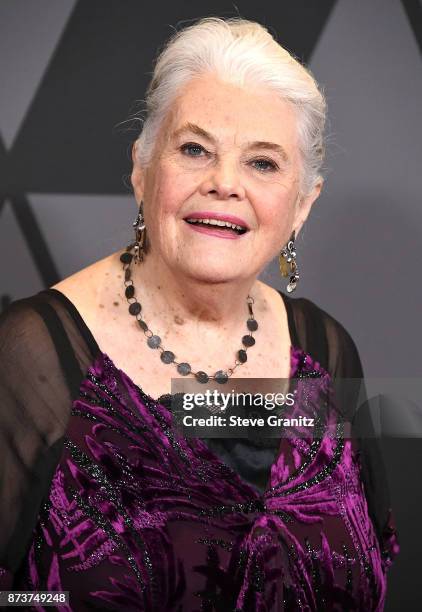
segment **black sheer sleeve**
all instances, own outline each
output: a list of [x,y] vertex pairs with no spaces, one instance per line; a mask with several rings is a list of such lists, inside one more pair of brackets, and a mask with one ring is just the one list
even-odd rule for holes
[[3,589],[13,586],[13,577],[27,551],[41,505],[47,496],[53,475],[60,458],[63,440],[69,418],[72,401],[77,395],[81,380],[92,360],[95,347],[82,333],[54,290],[50,290],[13,302],[0,317],[0,562],[0,584]]
[[294,298],[283,295],[289,320],[289,325],[293,344],[301,348],[319,362],[332,377],[337,407],[344,419],[351,424],[351,435],[359,457],[362,478],[370,516],[373,522],[387,567],[390,563],[397,549],[397,540],[390,500],[388,483],[381,451],[375,433],[365,386],[363,369],[358,351],[354,341],[345,327],[329,314],[310,300],[305,298]]

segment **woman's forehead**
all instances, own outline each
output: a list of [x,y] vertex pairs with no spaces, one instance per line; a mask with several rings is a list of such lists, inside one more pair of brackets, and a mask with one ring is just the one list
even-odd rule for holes
[[257,92],[251,92],[244,88],[219,80],[215,76],[192,80],[182,90],[173,103],[166,132],[171,139],[186,135],[190,132],[207,140],[221,142],[235,138],[237,142],[247,143],[258,142],[271,142],[282,147],[288,144],[293,145],[296,140],[296,114],[292,105],[275,94],[275,92],[268,89]]

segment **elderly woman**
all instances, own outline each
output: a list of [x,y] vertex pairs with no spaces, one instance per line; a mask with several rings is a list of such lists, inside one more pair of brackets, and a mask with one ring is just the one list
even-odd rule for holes
[[147,114],[142,132],[133,146],[132,186],[139,207],[133,243],[39,294],[14,302],[0,318],[0,374],[2,466],[0,560],[3,588],[37,591],[69,591],[69,604],[55,604],[63,610],[229,611],[332,610],[383,610],[386,590],[386,571],[398,549],[390,514],[371,478],[377,455],[358,448],[357,440],[341,435],[286,436],[265,441],[226,438],[209,440],[184,436],[174,427],[171,378],[223,385],[235,378],[313,380],[325,394],[335,377],[362,379],[362,369],[356,348],[345,327],[309,300],[284,294],[257,280],[259,273],[279,254],[282,274],[288,276],[287,294],[293,291],[299,279],[294,242],[322,188],[324,99],[309,71],[280,46],[262,26],[245,20],[206,18],[176,33],[159,56],[147,95]]

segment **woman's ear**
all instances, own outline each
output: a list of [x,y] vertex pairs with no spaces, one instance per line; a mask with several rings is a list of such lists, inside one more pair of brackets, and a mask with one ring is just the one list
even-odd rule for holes
[[132,158],[133,166],[131,176],[131,181],[137,203],[143,199],[144,189],[144,174],[143,169],[138,159],[137,154],[137,141],[134,141],[132,148]]
[[300,231],[310,212],[312,206],[316,200],[319,196],[321,192],[323,184],[323,179],[320,179],[309,194],[298,198],[298,202],[296,205],[296,213],[294,222],[293,227],[295,230],[295,237],[297,237]]

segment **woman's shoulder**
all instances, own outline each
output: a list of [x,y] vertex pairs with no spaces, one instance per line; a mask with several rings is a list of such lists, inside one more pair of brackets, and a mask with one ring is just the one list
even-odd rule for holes
[[345,321],[341,315],[334,315],[329,307],[323,306],[309,298],[305,297],[294,297],[289,295],[285,295],[285,300],[290,304],[292,311],[297,319],[301,319],[305,328],[321,328],[326,334],[328,341],[334,341],[335,338],[341,339],[345,343],[355,344],[349,329],[349,324]]
[[56,364],[67,370],[78,371],[77,366],[85,365],[84,361],[93,358],[97,352],[98,346],[85,321],[94,323],[98,315],[94,306],[99,307],[96,298],[97,288],[105,286],[110,256],[94,263],[66,278],[46,290],[12,301],[0,315],[0,359],[7,363],[19,364],[20,369],[30,372],[35,362],[50,360],[50,365]]
[[109,346],[113,343],[112,329],[115,325],[121,299],[119,295],[121,284],[121,266],[119,258],[120,250],[92,264],[59,282],[50,288],[61,293],[57,297],[68,309],[84,334],[88,335],[96,353],[100,346]]
[[24,356],[30,357],[31,350],[33,350],[42,343],[45,331],[43,324],[38,311],[38,303],[35,295],[27,297],[21,298],[11,302],[0,314],[0,358],[6,358],[11,354],[16,355],[20,353]]
[[55,289],[66,295],[75,305],[88,309],[90,304],[94,303],[100,287],[107,285],[108,277],[116,259],[116,253],[112,254],[79,270],[51,286],[50,289]]
[[[60,315],[59,304],[48,291],[43,290],[36,293],[13,300],[0,314],[0,347],[3,351],[6,345],[11,344],[15,347],[22,345],[27,347],[37,342],[46,331],[45,320],[47,312],[54,308],[56,314]],[[78,303],[89,303],[91,288],[100,280],[106,258],[86,267],[49,288],[58,290],[72,301],[72,297]]]
[[361,377],[362,367],[358,350],[347,323],[345,323],[342,317],[332,314],[328,308],[307,297],[292,296],[273,288],[271,295],[279,294],[283,300],[287,315],[292,345],[298,347],[318,361],[325,369],[333,375],[340,375],[354,377]]
[[275,302],[282,300],[284,304],[287,315],[292,317],[297,327],[307,332],[308,336],[313,331],[323,330],[330,336],[340,336],[353,342],[351,335],[347,328],[347,324],[342,323],[339,319],[330,312],[328,307],[322,306],[310,298],[301,296],[294,296],[291,294],[287,294],[264,283],[260,283],[267,296]]

